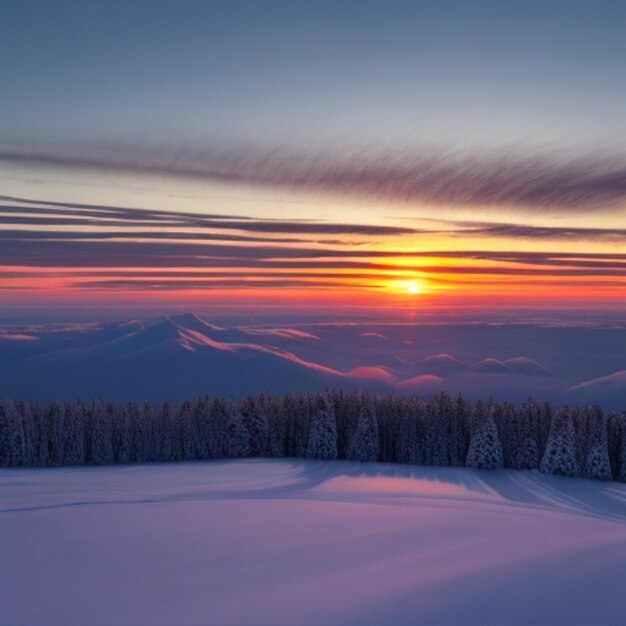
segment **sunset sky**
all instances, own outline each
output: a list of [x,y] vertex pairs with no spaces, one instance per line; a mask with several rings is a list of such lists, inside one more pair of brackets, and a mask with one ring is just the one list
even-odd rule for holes
[[3,0],[0,27],[0,267],[0,308],[145,306],[197,310],[428,310],[576,308],[588,311],[623,310],[626,305],[626,3],[618,1],[422,2],[41,2]]

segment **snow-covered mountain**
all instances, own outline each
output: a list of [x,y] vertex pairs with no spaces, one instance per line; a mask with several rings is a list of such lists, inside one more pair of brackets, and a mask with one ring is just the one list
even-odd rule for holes
[[[21,353],[14,350],[0,360],[0,395],[43,400],[99,397],[104,400],[114,402],[149,399],[153,401],[177,401],[187,397],[203,395],[238,396],[263,392],[278,393],[319,390],[334,386],[352,387],[364,379],[358,372],[351,376],[329,367],[305,360],[281,348],[255,343],[253,335],[238,329],[224,329],[207,323],[195,316],[186,315],[156,319],[143,323],[117,324],[91,328],[71,329],[61,332],[63,340],[59,341],[59,333],[41,332],[36,340],[22,343],[27,349]],[[384,383],[376,377],[369,385],[380,388]]]
[[[104,401],[123,402],[130,400],[175,401],[192,396],[212,395],[241,397],[248,394],[312,391],[333,387],[429,396],[442,390],[464,394],[468,399],[487,398],[520,402],[531,396],[540,401],[578,403],[597,402],[608,408],[623,409],[626,405],[623,383],[626,347],[622,328],[557,328],[477,325],[357,324],[310,323],[285,325],[223,322],[216,323],[189,313],[148,319],[108,323],[11,327],[0,329],[0,396],[38,400],[100,398]],[[606,371],[617,374],[597,378]]]
[[626,406],[626,370],[622,370],[609,375],[593,379],[576,385],[571,387],[567,390],[568,395],[573,403],[599,403],[616,407]]

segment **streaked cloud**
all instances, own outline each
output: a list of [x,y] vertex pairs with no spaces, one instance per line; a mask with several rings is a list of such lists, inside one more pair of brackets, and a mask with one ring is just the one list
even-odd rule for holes
[[157,150],[125,146],[97,146],[83,147],[61,146],[35,147],[22,145],[0,149],[0,162],[38,166],[58,166],[200,179],[370,196],[392,200],[461,207],[512,207],[529,211],[557,210],[561,211],[622,210],[626,208],[626,155],[616,153],[572,155],[551,151],[523,153],[516,147],[471,152],[451,149],[426,148],[398,153],[354,152],[346,155],[305,153],[282,149],[265,149],[254,146],[221,148],[161,147]]

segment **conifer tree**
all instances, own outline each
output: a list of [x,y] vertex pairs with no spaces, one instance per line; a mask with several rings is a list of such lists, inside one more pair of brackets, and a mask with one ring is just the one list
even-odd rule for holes
[[609,460],[608,447],[608,436],[606,416],[602,412],[598,406],[587,409],[588,416],[587,419],[588,423],[589,441],[584,469],[584,475],[588,478],[602,480],[611,480],[612,474]]
[[34,415],[31,402],[20,402],[17,407],[19,418],[21,420],[24,439],[23,460],[22,465],[27,466],[31,466],[35,465],[35,439],[36,437]]
[[619,472],[618,476],[620,481],[626,482],[626,411],[621,416],[621,444],[619,450]]
[[311,418],[306,458],[317,459],[336,459],[338,456],[337,443],[337,432],[335,416],[333,409],[326,395],[321,395],[315,400],[316,406]]
[[469,467],[484,469],[494,469],[503,465],[503,456],[501,443],[499,437],[497,428],[494,421],[490,407],[487,407],[488,411],[479,416],[479,421],[476,430],[472,436],[470,442],[466,464]]
[[63,430],[65,422],[65,407],[64,403],[58,402],[54,402],[48,409],[48,416],[49,452],[48,456],[50,465],[55,466],[63,465],[64,459],[65,444]]
[[85,416],[84,406],[79,402],[72,405],[65,405],[63,420],[63,465],[83,465],[86,461],[84,444],[85,436],[84,422]]
[[48,420],[45,408],[38,403],[31,403],[31,411],[33,422],[34,439],[33,444],[33,463],[35,466],[42,467],[49,465],[49,443]]
[[424,463],[424,447],[421,429],[424,421],[423,416],[427,412],[422,400],[409,399],[407,402],[397,406],[395,448],[396,449],[395,460],[397,462],[409,464],[420,464]]
[[114,409],[113,420],[113,448],[116,463],[123,464],[131,463],[133,459],[133,440],[134,430],[132,427],[131,419],[128,407],[127,406]]
[[577,472],[576,449],[575,433],[572,418],[568,407],[564,407],[553,414],[551,426],[545,450],[540,466],[540,470],[545,473],[569,476],[574,476]]
[[534,438],[529,436],[522,440],[518,447],[517,447],[514,467],[521,470],[528,469],[534,469],[538,468],[539,462],[539,452],[537,444]]
[[90,416],[90,451],[91,463],[98,465],[105,465],[113,463],[115,459],[113,452],[113,426],[110,412],[104,407],[98,399],[93,401],[89,410]]
[[242,404],[242,414],[249,436],[250,456],[256,457],[267,456],[269,452],[269,439],[268,422],[265,407],[267,400],[263,394],[258,400],[250,397],[245,400]]
[[249,433],[238,407],[232,406],[229,413],[228,432],[229,436],[228,447],[228,456],[231,458],[241,458],[248,457],[250,453],[249,439]]
[[352,436],[346,454],[346,458],[353,461],[370,462],[377,460],[379,452],[378,428],[373,401],[368,397],[362,406],[359,415],[357,427]]
[[24,465],[25,459],[25,447],[23,425],[15,405],[11,400],[5,400],[0,405],[0,466],[20,466]]

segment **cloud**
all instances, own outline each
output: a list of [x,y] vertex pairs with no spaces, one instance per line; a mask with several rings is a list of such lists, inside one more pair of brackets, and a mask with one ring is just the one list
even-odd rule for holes
[[68,204],[64,211],[60,203],[55,203],[55,209],[24,207],[17,205],[0,205],[0,224],[30,226],[39,225],[92,226],[164,226],[171,232],[171,227],[192,228],[209,228],[213,230],[236,230],[248,232],[272,234],[332,235],[383,236],[394,236],[424,232],[432,232],[409,227],[346,223],[321,222],[309,220],[254,219],[246,216],[220,216],[209,214],[194,214],[169,211],[151,211],[114,207],[108,207],[105,211],[96,206],[83,205],[80,210],[72,210],[76,205]]
[[621,240],[626,238],[626,229],[612,228],[556,227],[537,226],[509,223],[496,223],[457,221],[451,223],[460,228],[453,233],[464,236],[481,236],[509,238],[542,239],[553,239],[595,240],[606,239]]
[[473,152],[425,148],[411,152],[386,154],[363,152],[342,156],[334,154],[296,153],[286,149],[265,149],[254,146],[198,149],[179,147],[151,149],[128,146],[58,146],[36,147],[22,145],[0,149],[0,161],[35,166],[57,166],[143,173],[159,175],[362,195],[396,200],[463,207],[510,207],[532,211],[554,210],[572,212],[615,209],[623,210],[626,199],[626,156],[617,154],[572,156],[555,152],[521,154],[517,148]]

